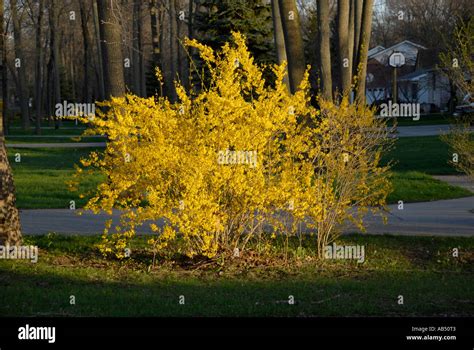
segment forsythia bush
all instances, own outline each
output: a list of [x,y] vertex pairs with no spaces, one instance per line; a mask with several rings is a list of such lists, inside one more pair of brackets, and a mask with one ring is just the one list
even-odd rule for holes
[[457,170],[465,173],[472,180],[474,180],[474,134],[471,129],[471,125],[474,119],[474,115],[467,115],[462,118],[456,123],[452,125],[449,132],[441,136],[441,139],[448,144],[453,151],[453,156],[450,162]]
[[211,77],[205,88],[194,95],[188,94],[180,84],[176,83],[179,101],[173,104],[163,97],[141,98],[130,94],[102,104],[105,111],[91,121],[92,129],[89,133],[106,134],[109,139],[105,152],[92,154],[88,159],[84,159],[78,173],[99,168],[107,177],[86,207],[96,212],[118,208],[122,209],[121,222],[117,227],[106,226],[101,252],[122,257],[130,239],[134,236],[136,227],[145,224],[156,234],[148,241],[154,249],[173,250],[191,257],[197,255],[212,257],[224,250],[244,250],[249,241],[264,234],[300,235],[302,227],[317,233],[319,250],[339,235],[341,227],[349,218],[361,226],[361,217],[369,207],[383,207],[389,188],[385,167],[378,165],[386,134],[385,127],[374,119],[372,111],[363,106],[352,105],[345,99],[338,105],[320,99],[318,109],[311,105],[307,74],[295,95],[290,94],[283,82],[286,66],[271,66],[277,80],[271,87],[262,77],[264,68],[256,66],[247,49],[244,37],[234,32],[232,41],[217,52],[193,40],[187,42],[187,46],[198,49]]

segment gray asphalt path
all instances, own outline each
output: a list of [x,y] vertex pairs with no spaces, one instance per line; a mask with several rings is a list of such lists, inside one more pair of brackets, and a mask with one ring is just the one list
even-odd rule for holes
[[[422,125],[418,126],[400,126],[396,128],[397,132],[396,137],[411,137],[430,136],[434,136],[444,134],[448,132],[451,126],[449,125]],[[474,132],[474,127],[472,127],[470,131]]]
[[[381,218],[368,215],[366,219],[368,225],[367,233],[374,234],[419,235],[448,236],[474,236],[474,196],[458,199],[418,203],[405,203],[403,210],[399,210],[397,205],[389,205],[388,225],[384,225]],[[78,210],[74,211],[66,209],[42,209],[38,210],[22,210],[20,214],[23,232],[32,235],[46,234],[52,232],[64,234],[72,234],[89,235],[102,233],[105,221],[111,217],[114,223],[118,223],[120,212],[116,210],[112,216],[105,214],[95,215],[85,211],[82,216],[77,216]],[[140,233],[151,233],[147,227],[142,227],[136,230]],[[344,231],[348,233],[358,232],[356,228],[349,227]],[[163,225],[161,220],[157,225]]]

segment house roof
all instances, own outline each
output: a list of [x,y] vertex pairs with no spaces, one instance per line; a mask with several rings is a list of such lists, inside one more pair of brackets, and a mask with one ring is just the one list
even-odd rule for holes
[[381,51],[385,49],[383,46],[377,45],[379,46],[377,46],[373,48],[368,51],[368,57],[370,57]]
[[430,71],[433,71],[433,69],[419,69],[415,71],[399,77],[397,80],[400,81],[417,81],[422,78],[426,76]]
[[373,50],[373,53],[368,55],[368,58],[375,58],[375,56],[378,56],[390,53],[394,51],[399,51],[400,46],[407,45],[412,46],[417,49],[421,49],[426,50],[427,48],[421,45],[412,42],[408,40],[404,40],[404,41],[398,43],[394,45],[387,48],[381,50],[374,50],[382,46],[377,46],[369,51],[369,52]]

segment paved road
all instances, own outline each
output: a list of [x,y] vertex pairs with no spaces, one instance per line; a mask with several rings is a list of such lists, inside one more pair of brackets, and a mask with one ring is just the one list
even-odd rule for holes
[[[474,236],[474,196],[460,199],[405,204],[403,210],[398,210],[397,205],[389,206],[391,214],[388,218],[388,224],[384,225],[380,217],[367,216],[367,233],[374,234],[424,235],[447,236]],[[22,210],[20,214],[24,234],[45,234],[51,232],[66,234],[74,234],[89,235],[102,233],[105,221],[111,217],[105,214],[95,215],[87,212],[80,216],[77,215],[77,211],[73,211],[65,209],[44,209],[39,210]],[[114,222],[118,222],[120,212],[116,211],[112,216]],[[147,227],[138,228],[139,233],[150,233]],[[356,228],[347,228],[346,233],[356,232]],[[158,226],[163,224],[159,221]]]
[[[400,126],[396,128],[397,132],[396,137],[411,137],[430,136],[434,136],[446,133],[448,132],[451,126],[449,125],[422,125],[418,126]],[[474,132],[474,127],[472,127],[470,131]]]
[[469,178],[469,176],[465,175],[432,175],[432,177],[438,180],[446,182],[451,185],[461,187],[466,189],[474,193],[474,181]]

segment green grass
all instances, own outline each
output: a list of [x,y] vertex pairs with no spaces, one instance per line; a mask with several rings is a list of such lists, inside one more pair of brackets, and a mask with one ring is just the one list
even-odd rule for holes
[[[63,208],[68,208],[71,200],[75,201],[77,208],[81,207],[86,203],[86,199],[79,198],[79,194],[95,189],[102,179],[99,175],[92,175],[84,178],[84,182],[80,187],[78,192],[70,192],[68,188],[67,181],[72,181],[72,176],[75,172],[74,168],[74,164],[78,164],[80,159],[87,156],[94,149],[84,148],[69,148],[67,149],[8,149],[9,161],[12,166],[16,188],[17,200],[17,206],[22,209]],[[15,154],[20,154],[21,158],[21,162],[15,162]]]
[[427,136],[423,137],[406,137],[397,139],[394,148],[383,157],[385,163],[389,161],[395,161],[393,171],[399,172],[414,171],[423,172],[427,174],[437,175],[452,174],[460,174],[448,163],[452,158],[452,153],[447,145],[440,140],[439,136]]
[[450,185],[447,183],[436,179],[426,174],[415,171],[411,171],[407,172],[394,172],[392,178],[392,182],[394,190],[388,197],[388,203],[396,203],[400,200],[407,202],[419,202],[459,198],[473,195],[470,191],[464,188]]
[[[69,126],[68,124],[67,128],[61,128],[57,129],[49,127],[45,128],[41,130],[41,135],[64,135],[81,136],[85,129],[86,128],[82,127]],[[26,131],[20,128],[12,127],[9,130],[8,136],[9,135],[30,136],[35,135],[35,129],[31,128]]]
[[[300,258],[290,257],[287,264],[277,255],[270,264],[254,264],[252,259],[241,258],[232,260],[223,266],[216,263],[203,264],[163,261],[151,268],[151,256],[138,248],[132,251],[132,258],[122,262],[102,259],[92,247],[99,237],[68,237],[51,235],[27,237],[25,244],[39,245],[40,260],[36,265],[26,261],[0,260],[0,279],[2,286],[2,299],[9,303],[0,303],[0,314],[4,316],[359,316],[474,316],[474,238],[441,238],[350,235],[339,239],[338,244],[356,244],[366,246],[366,261],[361,264],[351,261],[318,261],[309,254]],[[454,258],[451,253],[454,246],[460,249],[460,257]],[[310,249],[315,243],[308,238],[303,244]],[[185,296],[185,305],[178,305],[179,295]],[[295,296],[295,305],[288,305],[289,295]],[[404,305],[397,305],[398,295],[404,296]],[[70,295],[75,295],[76,305],[69,305]],[[290,241],[290,247],[297,246],[297,241]]]
[[103,137],[79,137],[75,136],[71,137],[44,137],[24,136],[19,137],[6,137],[6,144],[13,144],[36,143],[76,143],[74,142],[82,143],[87,142],[87,143],[91,142],[95,143],[100,142],[105,142],[106,139]]

